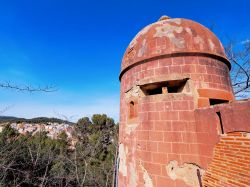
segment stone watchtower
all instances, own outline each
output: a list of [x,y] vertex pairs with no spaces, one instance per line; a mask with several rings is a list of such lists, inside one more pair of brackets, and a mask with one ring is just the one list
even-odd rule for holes
[[[179,186],[199,186],[203,172],[203,168],[207,167],[209,160],[208,151],[209,141],[217,137],[204,137],[201,133],[197,133],[197,127],[195,124],[195,109],[217,104],[222,103],[226,103],[235,99],[234,98],[229,74],[230,64],[226,57],[223,47],[219,40],[210,30],[198,23],[187,19],[172,19],[164,15],[160,20],[147,26],[138,33],[129,45],[124,55],[122,62],[120,78],[121,84],[120,110],[119,155],[119,168],[118,181],[119,187],[125,187],[146,186],[150,187],[155,186],[161,187],[166,186],[172,187]],[[222,131],[218,126],[217,130]]]

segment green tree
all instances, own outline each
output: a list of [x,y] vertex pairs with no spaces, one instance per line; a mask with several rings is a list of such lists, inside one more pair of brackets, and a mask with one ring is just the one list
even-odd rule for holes
[[[11,128],[11,126],[7,126],[0,135],[0,186],[77,186],[81,187],[86,186],[97,186],[95,187],[111,186],[114,172],[114,168],[117,152],[117,139],[118,125],[115,124],[113,119],[110,118],[105,115],[96,114],[92,116],[92,121],[87,118],[83,118],[79,120],[75,127],[77,129],[82,129],[77,134],[79,141],[78,141],[74,150],[68,149],[67,140],[67,134],[63,131],[56,140],[48,137],[46,132],[41,132],[34,135],[21,135]],[[87,128],[82,128],[83,125]]]

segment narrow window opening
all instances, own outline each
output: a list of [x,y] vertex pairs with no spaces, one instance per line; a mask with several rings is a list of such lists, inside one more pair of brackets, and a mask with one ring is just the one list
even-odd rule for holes
[[214,99],[209,99],[210,105],[215,105],[219,104],[228,103],[229,101],[228,100]]
[[184,86],[185,88],[186,82],[188,80],[177,80],[175,81],[169,81],[168,84],[168,92],[171,93],[179,93],[183,92]]
[[221,134],[224,134],[223,123],[222,122],[221,113],[220,112],[216,112],[217,115],[219,119],[220,124]]
[[149,90],[151,89],[147,90],[147,95],[153,95],[162,94],[162,88],[160,87],[156,88]]
[[136,105],[132,100],[129,104],[129,119],[132,119],[137,117],[137,112]]
[[145,85],[141,86],[141,88],[145,95],[155,95],[159,94],[176,93],[182,93],[188,90],[184,88],[188,87],[187,86],[187,80],[189,79],[184,79],[182,80],[174,80],[162,82],[152,83]]

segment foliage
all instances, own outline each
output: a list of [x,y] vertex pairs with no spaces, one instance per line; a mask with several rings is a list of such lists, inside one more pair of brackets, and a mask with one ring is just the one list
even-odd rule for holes
[[113,119],[110,118],[105,115],[95,114],[97,115],[93,115],[92,120],[86,117],[79,120],[75,127],[76,128],[78,141],[74,150],[70,150],[67,144],[67,135],[64,131],[59,135],[59,139],[56,140],[48,138],[45,132],[38,133],[33,136],[29,135],[20,135],[8,125],[0,134],[0,186],[97,186],[95,187],[111,186],[113,182],[114,166],[117,149],[117,141],[118,125],[115,124]]

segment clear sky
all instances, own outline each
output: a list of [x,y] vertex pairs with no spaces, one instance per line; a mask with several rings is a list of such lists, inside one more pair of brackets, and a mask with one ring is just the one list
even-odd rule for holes
[[52,93],[31,93],[0,89],[0,108],[11,107],[3,114],[28,118],[41,116],[54,117],[66,116],[73,121],[83,116],[89,116],[95,113],[105,113],[118,120],[119,112],[119,76],[121,60],[126,47],[139,30],[148,24],[158,20],[159,16],[166,15],[175,18],[186,18],[194,20],[210,28],[225,44],[228,36],[238,42],[250,40],[250,0],[209,0],[203,1],[185,0],[79,0],[0,0],[0,82],[8,81],[14,84],[40,86],[55,85],[59,90]]

